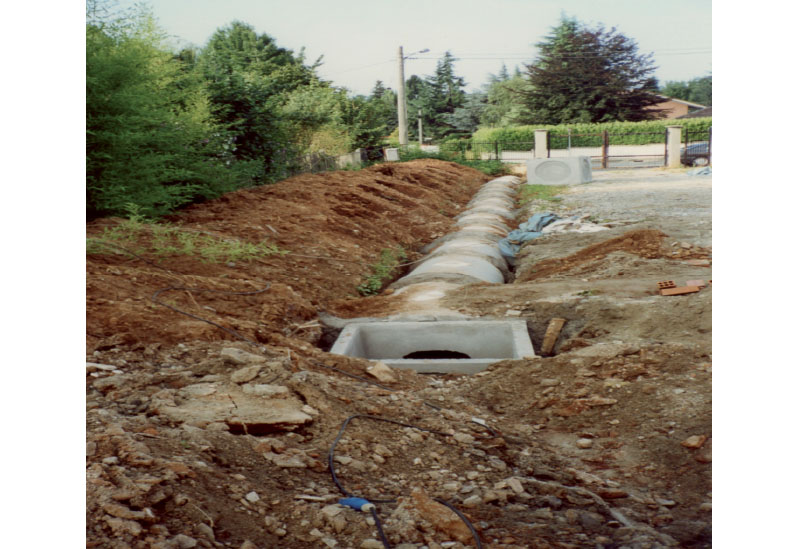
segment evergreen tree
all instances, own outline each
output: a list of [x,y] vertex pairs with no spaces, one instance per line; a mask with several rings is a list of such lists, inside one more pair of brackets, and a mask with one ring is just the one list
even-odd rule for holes
[[592,29],[571,18],[562,17],[561,21],[538,47],[541,53],[534,64],[526,65],[527,77],[531,87],[523,93],[527,114],[525,122],[531,123],[554,124],[578,122],[636,121],[658,118],[661,112],[647,108],[663,101],[656,96],[657,82],[652,75],[655,70],[651,55],[639,55],[636,42],[612,29],[607,31],[602,26]]
[[457,109],[463,106],[467,96],[463,90],[466,84],[463,78],[455,75],[454,66],[455,58],[447,51],[438,63],[434,74],[423,79],[414,74],[406,81],[406,90],[409,107],[409,123],[415,119],[418,111],[422,111],[423,126],[426,135],[441,138],[458,129],[452,125],[452,116]]
[[466,95],[466,98],[462,106],[456,108],[453,113],[445,116],[445,121],[457,131],[469,134],[473,133],[478,127],[482,116],[487,106],[487,95],[483,92],[475,92]]

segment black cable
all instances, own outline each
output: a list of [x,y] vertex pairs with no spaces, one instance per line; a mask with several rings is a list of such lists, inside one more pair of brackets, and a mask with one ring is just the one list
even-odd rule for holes
[[[332,444],[328,454],[328,464],[332,479],[335,484],[342,494],[349,497],[359,497],[354,494],[346,490],[339,481],[335,473],[334,458],[335,448],[345,431],[350,421],[357,418],[361,418],[390,423],[431,433],[443,436],[451,436],[450,434],[409,424],[386,418],[362,414],[354,414],[347,418],[343,423],[339,431]],[[371,501],[377,503],[394,503],[396,498],[390,499],[376,499]]]
[[261,347],[258,343],[248,338],[237,331],[207,319],[182,310],[158,300],[157,297],[163,292],[180,290],[194,292],[205,292],[220,293],[230,295],[256,295],[267,291],[271,287],[271,283],[267,283],[266,287],[260,290],[245,292],[238,292],[212,289],[194,288],[182,286],[173,286],[157,290],[151,297],[151,301],[170,309],[178,313],[200,321],[205,322],[222,330],[256,347]]
[[390,549],[391,547],[387,538],[383,530],[381,521],[380,520],[376,509],[373,505],[370,509],[370,511],[377,527],[379,535],[383,544],[386,549]]
[[[444,436],[452,436],[446,433],[413,425],[390,419],[362,414],[354,414],[347,418],[343,423],[328,453],[328,464],[333,482],[346,497],[359,497],[345,489],[339,481],[336,475],[334,465],[334,460],[335,448],[345,431],[351,420],[358,418],[362,418],[385,422]],[[439,498],[432,498],[436,501],[444,505],[450,509],[467,525],[475,540],[478,549],[482,549],[482,545],[480,540],[479,535],[467,517],[451,504]],[[370,508],[382,541],[386,548],[390,547],[389,543],[383,531],[380,520],[374,506]],[[367,500],[371,503],[396,503],[396,498],[390,499],[379,499]]]
[[465,515],[459,511],[456,507],[444,500],[439,498],[432,498],[437,502],[447,507],[451,510],[466,524],[470,531],[476,543],[476,547],[479,549],[482,549],[482,544],[478,533]]

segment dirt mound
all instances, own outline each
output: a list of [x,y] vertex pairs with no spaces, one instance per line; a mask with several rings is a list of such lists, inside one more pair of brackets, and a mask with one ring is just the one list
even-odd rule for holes
[[594,263],[603,259],[611,253],[620,251],[637,255],[644,258],[655,258],[664,257],[666,253],[662,248],[662,241],[667,235],[660,231],[647,229],[631,231],[619,236],[587,247],[567,257],[544,260],[533,265],[529,269],[519,272],[516,280],[522,282],[544,278],[557,274],[572,271],[576,274],[588,264]]
[[[356,288],[378,260],[382,249],[403,247],[411,260],[415,249],[449,231],[456,214],[489,176],[457,164],[435,160],[419,160],[401,164],[384,164],[361,170],[299,175],[278,184],[233,192],[213,201],[189,207],[168,219],[175,227],[227,241],[236,241],[254,245],[265,240],[286,252],[248,261],[211,263],[200,260],[197,255],[143,254],[143,259],[111,247],[87,256],[87,328],[90,350],[122,343],[231,339],[231,335],[201,321],[191,319],[153,303],[150,298],[158,290],[173,286],[216,291],[172,290],[159,297],[173,306],[232,328],[252,339],[268,341],[274,332],[313,339],[320,334],[307,324],[333,300],[357,296]],[[103,239],[105,230],[118,226],[121,220],[101,219],[87,225],[87,238]],[[130,250],[139,250],[146,233],[115,244]],[[223,292],[253,292],[270,284],[269,291],[253,295],[235,295]]]

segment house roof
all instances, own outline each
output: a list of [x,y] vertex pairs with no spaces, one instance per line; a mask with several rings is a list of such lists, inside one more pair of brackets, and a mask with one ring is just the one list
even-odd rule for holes
[[691,112],[681,116],[675,118],[677,119],[695,118],[708,117],[712,117],[712,107],[710,106],[702,109]]
[[670,97],[662,95],[656,95],[661,98],[662,98],[666,101],[672,101],[690,106],[690,107],[701,108],[706,108],[706,106],[704,105],[694,103],[675,98]]

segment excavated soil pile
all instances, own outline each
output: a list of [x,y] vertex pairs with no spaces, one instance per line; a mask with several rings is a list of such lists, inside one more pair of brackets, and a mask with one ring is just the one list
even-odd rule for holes
[[[711,547],[711,251],[700,231],[710,219],[710,198],[700,182],[692,195],[693,217],[662,214],[665,175],[652,188],[654,209],[646,221],[620,225],[598,233],[551,235],[532,241],[522,251],[514,284],[468,284],[442,298],[443,305],[473,317],[525,319],[537,353],[551,318],[566,319],[552,357],[500,362],[473,376],[422,375],[410,370],[384,370],[367,360],[322,352],[320,310],[342,317],[385,312],[397,301],[387,294],[360,299],[355,290],[385,249],[403,246],[410,262],[420,258],[414,251],[454,229],[454,219],[488,176],[448,162],[425,160],[346,172],[299,176],[268,187],[244,190],[184,210],[170,220],[181,236],[202,234],[217,243],[266,242],[288,252],[246,261],[203,262],[201,254],[178,254],[153,226],[116,220],[97,220],[88,225],[87,288],[86,441],[86,547],[124,549],[233,548],[384,548],[372,515],[337,504],[344,492],[377,501],[377,513],[391,547],[463,549],[481,544],[494,549]],[[605,215],[625,221],[637,196],[622,185],[613,193],[600,183],[585,188],[610,194],[607,201],[567,194],[564,216],[592,213],[596,203],[615,207]],[[661,297],[656,282],[708,279],[703,290],[685,296]],[[170,307],[216,322],[219,327],[179,313]],[[254,342],[244,342],[225,329],[237,331]],[[102,247],[97,240],[123,235]],[[686,213],[681,186],[679,214]]]
[[[195,255],[144,256],[151,264],[113,247],[87,256],[87,315],[88,349],[95,350],[119,344],[231,339],[231,335],[202,321],[191,319],[154,304],[150,299],[156,291],[173,286],[199,288],[210,291],[169,290],[158,298],[189,313],[215,321],[261,342],[271,342],[273,334],[319,336],[313,328],[303,327],[334,299],[357,296],[356,288],[385,249],[404,247],[412,261],[414,249],[449,231],[455,215],[489,177],[473,169],[432,159],[392,165],[386,164],[362,170],[300,175],[273,185],[230,193],[214,201],[189,207],[169,220],[182,230],[254,244],[265,240],[288,252],[246,262],[205,263]],[[105,231],[118,225],[120,220],[102,219],[87,225],[87,237],[102,239]],[[116,242],[118,246],[134,251],[141,242]],[[233,295],[225,292],[255,292],[270,284],[269,291],[251,295]]]

